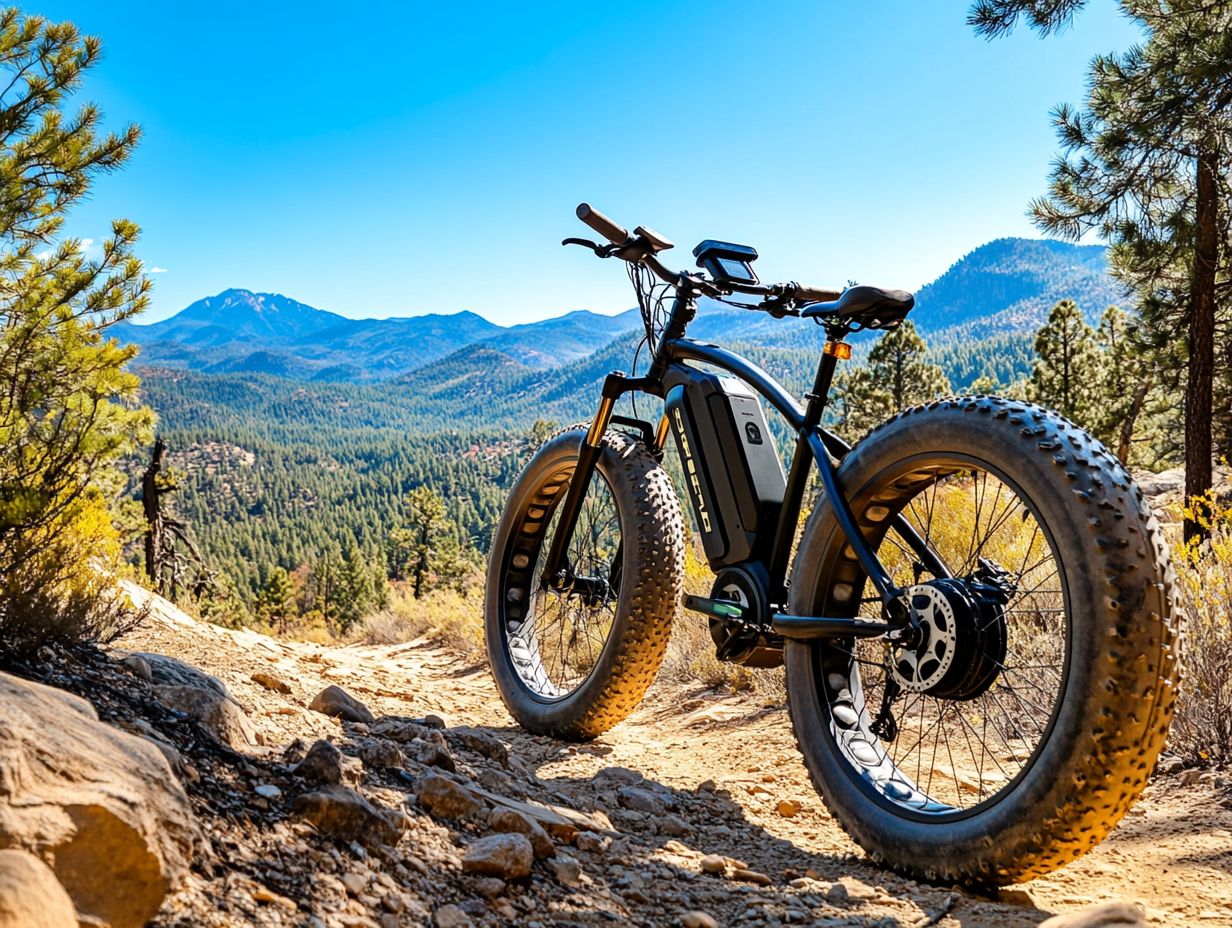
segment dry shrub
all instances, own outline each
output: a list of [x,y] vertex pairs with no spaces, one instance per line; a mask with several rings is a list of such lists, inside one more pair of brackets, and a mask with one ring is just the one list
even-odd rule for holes
[[[122,569],[118,544],[105,510],[101,509],[61,530],[60,534],[26,557],[19,556],[0,571],[0,657],[25,658],[44,644],[64,645],[107,643],[132,629],[145,617],[118,588],[116,576]],[[93,557],[83,563],[82,551],[93,552]]]
[[1171,732],[1171,748],[1190,764],[1232,763],[1232,507],[1212,499],[1188,512],[1210,529],[1209,543],[1181,545],[1175,557],[1185,622],[1183,661],[1183,683]]
[[372,644],[393,644],[423,637],[467,656],[474,656],[483,651],[482,598],[471,593],[464,595],[453,589],[435,589],[416,601],[407,585],[396,584],[391,587],[388,608],[364,618],[359,633],[360,640]]

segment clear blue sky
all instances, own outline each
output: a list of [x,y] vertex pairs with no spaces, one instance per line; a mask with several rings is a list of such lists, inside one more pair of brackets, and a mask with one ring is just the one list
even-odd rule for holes
[[788,0],[784,2],[566,3],[185,3],[50,0],[25,8],[77,24],[104,41],[105,59],[89,77],[83,94],[102,103],[110,125],[140,122],[146,139],[125,172],[104,178],[70,225],[76,236],[100,238],[116,215],[143,226],[142,257],[158,272],[150,320],[170,315],[196,299],[232,286],[278,292],[351,317],[473,310],[501,323],[525,321],[579,308],[615,313],[634,304],[621,268],[557,244],[562,237],[586,232],[572,214],[583,199],[631,226],[644,222],[678,243],[669,256],[683,266],[698,239],[723,238],[758,247],[762,278],[919,287],[975,246],[1001,235],[1035,235],[1023,212],[1028,199],[1041,191],[1056,147],[1047,112],[1061,100],[1080,101],[1090,55],[1126,47],[1136,36],[1109,0],[1094,0],[1069,32],[1045,40],[1026,30],[991,44],[965,26],[966,0]]

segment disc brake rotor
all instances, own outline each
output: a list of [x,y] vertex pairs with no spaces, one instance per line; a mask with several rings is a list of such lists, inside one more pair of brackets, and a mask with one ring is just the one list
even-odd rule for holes
[[918,633],[892,654],[889,676],[905,691],[926,694],[942,699],[969,700],[987,691],[1001,671],[1006,654],[1007,630],[1004,611],[1005,593],[991,569],[983,565],[972,577],[939,579],[911,587],[904,594],[919,622]]

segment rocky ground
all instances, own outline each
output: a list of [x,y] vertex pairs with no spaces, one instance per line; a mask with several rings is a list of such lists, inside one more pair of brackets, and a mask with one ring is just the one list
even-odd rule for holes
[[[870,865],[830,818],[808,782],[781,705],[661,684],[634,717],[594,743],[578,746],[525,735],[511,724],[484,669],[422,641],[395,646],[328,648],[202,625],[154,598],[149,620],[108,655],[45,654],[20,673],[86,697],[104,723],[132,732],[129,763],[168,778],[160,787],[133,770],[132,796],[110,786],[100,803],[150,810],[138,792],[153,789],[182,834],[154,849],[167,893],[151,924],[165,928],[226,925],[321,926],[487,925],[882,926],[968,928],[1050,925],[1179,925],[1232,925],[1232,784],[1222,773],[1174,770],[1157,778],[1123,824],[1091,855],[1050,877],[986,898],[955,887],[923,885]],[[124,925],[131,914],[81,902],[89,883],[46,854],[88,924]],[[0,926],[36,924],[3,919],[5,879],[19,879],[33,859],[0,864]],[[0,794],[16,789],[0,768]],[[1092,903],[1120,903],[1091,913]]]

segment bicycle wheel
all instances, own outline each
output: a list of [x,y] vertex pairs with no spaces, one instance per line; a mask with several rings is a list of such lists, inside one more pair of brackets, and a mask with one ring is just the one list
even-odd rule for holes
[[503,699],[514,718],[530,732],[574,739],[593,738],[627,716],[639,702],[661,664],[683,583],[683,524],[676,494],[663,468],[641,443],[615,431],[607,434],[565,556],[572,581],[563,592],[550,590],[541,574],[586,429],[578,427],[556,435],[539,448],[516,483],[495,536],[489,562],[485,608],[485,638],[491,667]]
[[[920,628],[901,643],[878,639],[790,643],[786,650],[789,700],[796,737],[815,783],[838,821],[874,858],[919,877],[992,884],[1026,880],[1061,866],[1091,848],[1115,825],[1144,786],[1166,736],[1178,680],[1177,621],[1167,549],[1158,525],[1125,470],[1096,440],[1058,415],[1027,404],[981,397],[945,401],[907,411],[875,430],[843,461],[838,474],[867,537],[920,618]],[[793,573],[792,608],[797,614],[881,616],[879,604],[823,500],[807,524]],[[948,568],[949,578],[933,577],[889,522],[900,513]]]

